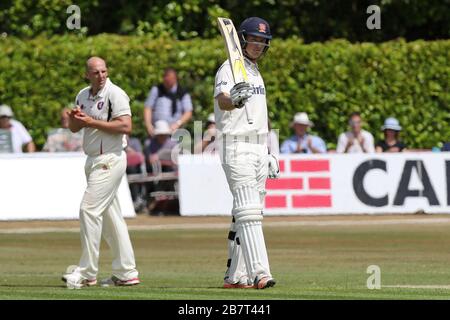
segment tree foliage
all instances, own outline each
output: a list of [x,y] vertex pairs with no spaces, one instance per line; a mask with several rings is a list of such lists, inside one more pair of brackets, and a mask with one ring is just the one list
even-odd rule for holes
[[[377,138],[381,138],[381,125],[387,116],[396,116],[404,127],[403,137],[409,146],[417,148],[430,148],[442,141],[450,141],[450,79],[450,41],[421,41],[407,42],[399,40],[378,44],[368,43],[352,44],[345,40],[336,40],[323,43],[302,44],[298,39],[288,39],[282,41],[274,40],[267,54],[260,64],[266,87],[270,119],[274,128],[280,129],[281,140],[292,134],[289,125],[295,112],[306,111],[315,123],[313,131],[323,137],[330,148],[335,147],[338,134],[347,129],[347,115],[353,111],[360,111],[366,121],[366,126]],[[73,101],[78,91],[87,85],[83,77],[86,58],[94,54],[103,57],[108,61],[111,79],[128,93],[132,102],[134,134],[141,138],[145,137],[142,114],[143,103],[152,85],[159,83],[165,66],[173,66],[178,70],[181,82],[191,93],[194,105],[194,120],[204,120],[213,109],[212,95],[216,70],[226,58],[223,41],[219,38],[208,40],[195,39],[184,41],[177,41],[170,38],[153,39],[147,36],[132,36],[102,35],[85,38],[69,35],[51,37],[42,37],[26,40],[10,37],[0,39],[0,102],[8,104],[14,109],[16,117],[27,126],[40,148],[45,141],[48,129],[59,126],[59,112],[62,107]]]
[[[305,43],[340,38],[345,38],[352,42],[361,41],[384,41],[401,37],[407,40],[424,39],[428,40],[450,38],[450,0],[352,0],[338,1],[316,0],[251,0],[247,1],[229,0],[189,0],[185,1],[141,0],[132,1],[118,0],[103,1],[97,0],[79,0],[75,3],[80,7],[82,28],[75,33],[93,35],[103,33],[112,33],[128,35],[146,35],[156,38],[163,36],[168,36],[178,39],[189,39],[197,37],[214,38],[218,33],[215,19],[219,16],[232,17],[236,25],[248,16],[260,16],[268,20],[277,38],[289,38],[294,36],[304,39]],[[66,26],[66,21],[69,15],[65,9],[74,2],[70,0],[1,0],[0,5],[0,33],[23,37],[32,37],[41,34],[46,35],[72,33]],[[366,12],[368,5],[378,5],[381,9],[381,30],[368,30],[365,23],[370,14]]]

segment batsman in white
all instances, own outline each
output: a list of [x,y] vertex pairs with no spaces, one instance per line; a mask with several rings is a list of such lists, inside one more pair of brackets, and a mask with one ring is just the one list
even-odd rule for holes
[[[232,222],[228,238],[229,256],[224,281],[224,288],[252,288],[263,289],[275,285],[270,269],[262,227],[266,177],[276,178],[279,174],[278,160],[268,153],[267,143],[268,127],[268,116],[266,100],[266,91],[263,80],[258,68],[257,62],[267,51],[272,37],[268,22],[255,16],[243,21],[238,30],[239,38],[245,58],[245,66],[248,76],[248,82],[234,83],[230,64],[228,60],[223,63],[217,72],[215,80],[214,103],[215,115],[218,132],[218,146],[224,171],[233,197]],[[253,121],[250,125],[244,109],[244,104]]]
[[108,76],[108,70],[105,61],[98,57],[91,57],[86,63],[86,77],[91,85],[81,90],[76,97],[76,107],[70,111],[69,127],[72,132],[77,132],[84,128],[83,149],[87,156],[85,167],[87,186],[80,207],[80,225],[82,253],[78,266],[70,266],[62,277],[68,288],[76,289],[97,284],[98,263],[101,238],[102,234],[112,251],[113,257],[111,277],[101,281],[101,286],[125,286],[139,284],[138,273],[136,269],[134,254],[127,227],[122,215],[117,193],[121,180],[126,170],[126,156],[123,150],[126,146],[125,134],[130,134],[132,129],[131,114],[129,103],[129,98],[123,90],[111,82]]

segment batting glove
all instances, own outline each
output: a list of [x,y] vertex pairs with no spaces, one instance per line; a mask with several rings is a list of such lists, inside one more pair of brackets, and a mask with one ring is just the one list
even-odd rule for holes
[[249,83],[245,82],[241,82],[234,85],[230,92],[230,97],[233,105],[237,108],[242,108],[245,104],[246,101],[251,97],[253,93],[253,89],[251,85]]
[[279,163],[277,158],[273,155],[272,154],[268,154],[268,177],[274,179],[279,177],[280,173]]

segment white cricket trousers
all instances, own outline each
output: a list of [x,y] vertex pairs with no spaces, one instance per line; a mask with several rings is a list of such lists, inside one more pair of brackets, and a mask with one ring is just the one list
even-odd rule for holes
[[110,153],[92,157],[88,156],[85,165],[85,172],[87,180],[87,187],[82,200],[80,210],[80,228],[82,252],[79,264],[81,274],[88,279],[95,279],[98,271],[99,252],[102,234],[112,252],[113,259],[112,266],[112,274],[122,280],[137,278],[138,274],[135,264],[134,254],[127,227],[122,215],[117,195],[117,191],[126,170],[126,155],[124,151],[120,153]]
[[262,227],[262,211],[264,206],[265,184],[268,172],[268,153],[266,143],[235,142],[223,147],[222,160],[222,166],[231,192],[233,196],[233,222],[231,226],[228,241],[229,254],[228,259],[228,268],[225,274],[225,281],[232,283],[253,283],[266,276],[272,277],[270,269]]

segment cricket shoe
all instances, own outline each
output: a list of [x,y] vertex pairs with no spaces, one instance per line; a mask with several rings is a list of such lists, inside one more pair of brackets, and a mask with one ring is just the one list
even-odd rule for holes
[[246,276],[243,280],[242,278],[241,278],[239,282],[235,283],[231,283],[227,281],[228,277],[226,277],[224,281],[223,288],[228,289],[235,289],[233,288],[240,289],[244,289],[255,288],[255,286],[251,284],[247,284],[249,283],[245,280],[244,279],[248,279],[247,278]]
[[256,282],[255,288],[260,289],[264,289],[269,287],[273,287],[276,283],[275,279],[272,278],[268,276],[264,276],[266,277],[263,277]]
[[139,278],[134,278],[126,280],[122,280],[116,277],[117,276],[112,276],[112,277],[102,280],[101,280],[100,284],[102,287],[117,286],[131,286],[140,284],[140,282]]
[[80,272],[80,268],[77,266],[72,265],[67,268],[66,272],[62,277],[62,281],[66,283],[67,288],[72,289],[80,289],[83,287],[95,286],[97,284],[97,280],[95,279],[88,279],[82,276]]
[[233,283],[235,284],[224,282],[223,288],[228,289],[235,289],[233,288],[240,289],[246,289],[255,288],[255,286],[253,285],[238,283]]

